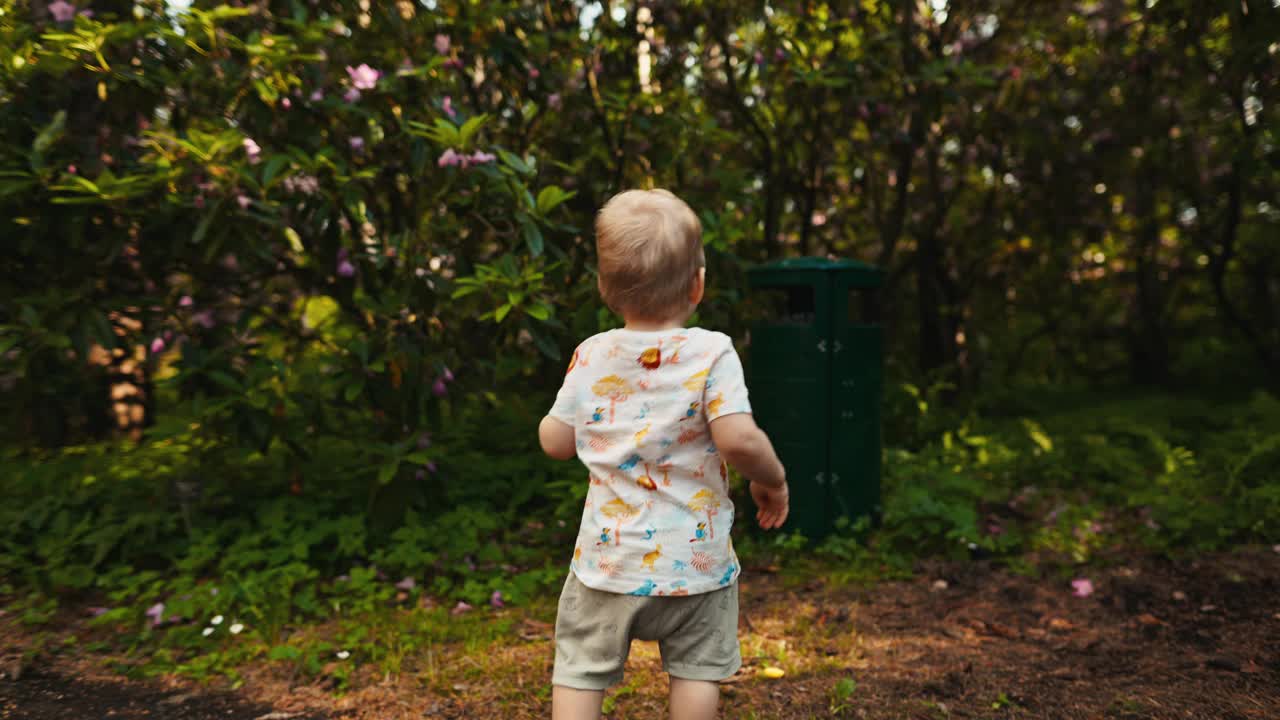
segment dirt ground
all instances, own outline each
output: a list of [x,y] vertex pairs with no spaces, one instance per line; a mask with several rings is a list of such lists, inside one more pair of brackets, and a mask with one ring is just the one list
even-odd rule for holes
[[[744,670],[724,686],[723,717],[773,719],[847,717],[879,720],[969,718],[1280,720],[1280,555],[1268,547],[1181,561],[1139,558],[1088,573],[1096,589],[1089,597],[1075,597],[1068,579],[1034,579],[976,564],[926,566],[916,580],[861,587],[834,587],[817,578],[799,585],[759,569],[744,575],[742,591]],[[550,630],[547,620],[507,609],[517,617],[509,638],[489,647],[442,647],[428,657],[408,659],[398,677],[357,676],[349,693],[337,695],[322,685],[296,683],[289,673],[272,664],[245,669],[245,685],[234,693],[219,687],[199,687],[178,679],[144,683],[116,679],[102,668],[102,657],[40,656],[19,674],[0,671],[0,718],[39,720],[94,718],[200,720],[389,720],[404,718],[536,718],[549,716]],[[664,717],[666,683],[654,643],[634,645],[626,680],[605,703],[609,718]],[[770,665],[787,671],[782,679],[765,679],[760,671]],[[19,632],[13,623],[0,626],[6,635]]]

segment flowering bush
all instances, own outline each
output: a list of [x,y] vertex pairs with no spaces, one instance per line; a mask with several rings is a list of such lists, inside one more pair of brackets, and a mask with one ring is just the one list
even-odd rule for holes
[[[588,284],[567,282],[571,265],[581,266],[563,205],[576,195],[559,186],[567,177],[542,159],[522,123],[494,120],[546,106],[543,89],[530,84],[524,59],[510,66],[490,61],[483,50],[504,37],[494,25],[508,8],[499,4],[471,19],[417,10],[410,2],[374,8],[368,3],[256,3],[243,7],[201,4],[173,13],[164,2],[99,3],[88,13],[67,2],[35,3],[0,13],[0,101],[0,211],[16,252],[5,260],[4,292],[17,306],[3,310],[1,345],[18,432],[57,444],[100,431],[107,413],[76,398],[104,397],[113,373],[131,372],[160,383],[145,399],[160,438],[195,424],[208,449],[280,453],[295,491],[317,446],[335,437],[357,439],[343,472],[370,482],[375,494],[394,484],[420,484],[438,470],[437,449],[415,439],[446,421],[456,380],[473,391],[506,377],[556,366],[567,333],[554,309]],[[460,279],[490,278],[465,287],[466,300],[452,301]]]

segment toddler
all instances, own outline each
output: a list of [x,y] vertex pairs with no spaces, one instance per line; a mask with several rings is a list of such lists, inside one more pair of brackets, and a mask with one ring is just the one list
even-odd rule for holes
[[557,459],[579,458],[589,471],[589,492],[556,620],[553,719],[599,718],[604,690],[621,681],[631,639],[657,640],[669,681],[672,720],[694,720],[716,717],[720,682],[739,670],[737,578],[741,570],[729,537],[735,513],[727,488],[727,462],[748,479],[762,528],[781,527],[789,508],[784,468],[751,415],[740,361],[727,335],[684,325],[704,295],[705,269],[700,222],[688,206],[668,191],[628,191],[611,198],[596,220],[600,293],[608,306],[625,319],[625,327],[591,337],[577,347],[553,407],[538,429],[544,452]]

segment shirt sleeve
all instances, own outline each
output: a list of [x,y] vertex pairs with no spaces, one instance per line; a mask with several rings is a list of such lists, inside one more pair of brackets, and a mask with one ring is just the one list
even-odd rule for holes
[[730,339],[722,335],[723,344],[710,366],[704,391],[704,407],[708,422],[723,416],[738,413],[752,413],[748,393],[741,361]]
[[577,385],[575,371],[583,346],[579,346],[575,351],[568,367],[563,383],[549,412],[547,415],[573,428],[576,424],[577,408]]

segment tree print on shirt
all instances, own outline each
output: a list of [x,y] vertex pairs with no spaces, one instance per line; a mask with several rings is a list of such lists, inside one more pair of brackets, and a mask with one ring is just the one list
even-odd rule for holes
[[698,491],[691,499],[688,504],[689,509],[696,513],[705,513],[709,532],[709,538],[715,539],[714,530],[713,517],[718,514],[718,509],[721,504],[718,498],[711,491],[704,488]]
[[592,387],[592,392],[599,397],[606,398],[610,401],[609,416],[609,424],[614,423],[616,406],[619,402],[625,402],[635,391],[627,381],[615,374],[599,379]]
[[628,504],[620,498],[616,498],[601,507],[601,513],[605,516],[615,521],[614,538],[614,546],[620,545],[620,528],[623,523],[635,517],[639,514],[639,508]]

